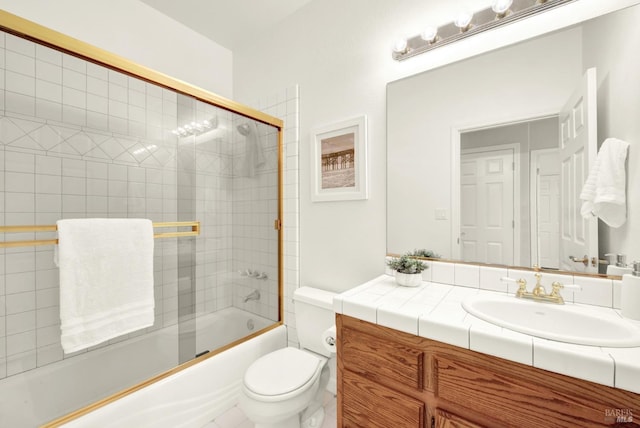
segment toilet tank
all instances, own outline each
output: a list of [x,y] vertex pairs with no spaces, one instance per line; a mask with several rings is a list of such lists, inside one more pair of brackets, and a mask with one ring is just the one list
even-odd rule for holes
[[336,293],[309,287],[300,287],[294,291],[293,295],[296,326],[300,347],[328,357],[331,355],[324,347],[322,341],[322,336],[323,332],[335,324],[335,313],[333,309],[333,298]]

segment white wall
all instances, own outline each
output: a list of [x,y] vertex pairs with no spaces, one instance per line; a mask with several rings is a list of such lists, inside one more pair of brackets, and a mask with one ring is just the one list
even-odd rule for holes
[[[411,17],[411,7],[394,9],[392,2],[322,0],[312,2],[282,23],[280,27],[254,44],[234,51],[234,92],[238,101],[252,99],[256,93],[266,93],[297,82],[300,86],[300,262],[301,284],[334,290],[343,290],[358,284],[382,272],[382,261],[386,251],[385,217],[386,207],[385,83],[396,76],[402,66],[390,60],[389,46],[397,31],[404,31],[407,17]],[[369,199],[364,201],[328,202],[311,202],[310,193],[309,157],[310,131],[312,127],[355,116],[360,114],[368,115],[368,133]],[[447,9],[432,1],[433,9]],[[418,1],[406,1],[414,8]]]
[[[457,9],[465,5],[474,11],[490,4],[490,0],[471,0],[451,2],[439,0],[404,0],[400,2],[360,0],[314,0],[284,21],[273,32],[234,51],[234,96],[240,102],[298,83],[300,87],[300,255],[301,285],[311,285],[333,290],[343,290],[365,281],[382,272],[382,259],[386,251],[386,83],[496,47],[506,45],[583,19],[638,0],[582,0],[496,31],[492,31],[400,63],[391,59],[390,45],[398,34],[414,35],[429,22],[437,24],[450,22]],[[310,197],[310,131],[313,127],[364,113],[368,116],[370,198],[365,201],[312,203]]]
[[228,98],[232,98],[232,52],[137,0],[55,0],[0,0],[0,7],[6,11],[44,26],[131,60],[139,64]]

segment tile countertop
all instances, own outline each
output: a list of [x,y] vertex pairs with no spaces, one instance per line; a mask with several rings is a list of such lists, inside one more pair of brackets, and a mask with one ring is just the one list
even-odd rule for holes
[[[473,316],[463,309],[461,302],[468,297],[480,294],[495,295],[504,293],[424,281],[417,287],[398,286],[391,275],[383,275],[336,296],[333,304],[335,312],[408,333],[558,373],[633,392],[640,393],[640,347],[628,348],[609,348],[569,344],[530,336],[491,324]],[[607,313],[620,312],[610,308],[590,306]]]

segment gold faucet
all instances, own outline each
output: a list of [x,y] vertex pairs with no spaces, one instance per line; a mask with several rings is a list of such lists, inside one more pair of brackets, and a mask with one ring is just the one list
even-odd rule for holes
[[523,278],[517,281],[519,288],[516,293],[516,297],[557,304],[564,304],[564,300],[560,294],[560,291],[564,286],[557,281],[552,283],[552,292],[548,294],[541,282],[542,275],[538,266],[534,265],[536,282],[534,287],[531,292],[528,292],[526,288],[526,282]]

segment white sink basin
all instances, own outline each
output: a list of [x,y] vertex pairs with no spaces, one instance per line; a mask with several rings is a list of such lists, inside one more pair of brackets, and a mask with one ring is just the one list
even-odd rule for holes
[[512,296],[490,295],[478,295],[464,301],[462,305],[467,312],[481,319],[496,325],[519,332],[546,339],[576,344],[607,347],[635,347],[640,346],[640,323],[636,324],[623,318],[613,311],[609,312],[586,306],[570,305],[558,305],[521,299]]

